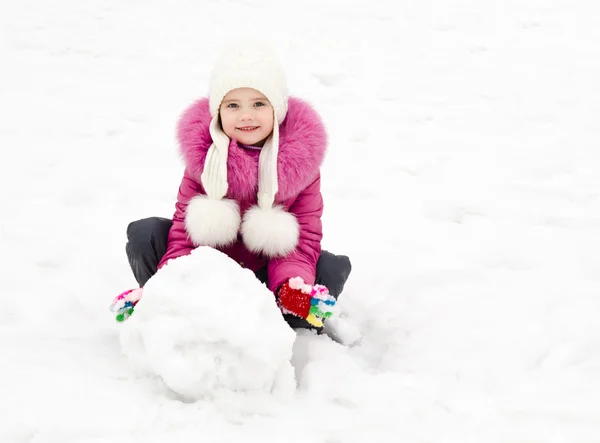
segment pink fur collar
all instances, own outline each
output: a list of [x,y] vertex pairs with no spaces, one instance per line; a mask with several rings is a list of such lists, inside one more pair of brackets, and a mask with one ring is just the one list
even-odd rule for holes
[[[320,117],[310,105],[297,98],[289,98],[288,110],[285,120],[280,124],[279,131],[280,138],[278,160],[278,192],[275,198],[276,202],[282,202],[296,196],[317,178],[320,166],[324,158],[327,142],[327,135]],[[183,114],[179,122],[177,135],[180,145],[180,150],[189,173],[201,184],[200,177],[202,173],[206,154],[212,143],[209,128],[211,118],[208,98],[203,98],[191,105]],[[229,186],[227,197],[241,201],[255,201],[258,187],[258,160],[260,151],[244,149],[233,139],[229,146],[228,169],[228,180]]]

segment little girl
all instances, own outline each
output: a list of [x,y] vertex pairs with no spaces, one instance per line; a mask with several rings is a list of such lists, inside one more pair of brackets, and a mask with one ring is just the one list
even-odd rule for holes
[[209,97],[198,100],[183,113],[178,126],[178,138],[185,168],[172,220],[154,217],[133,222],[127,228],[128,241],[126,251],[134,275],[140,287],[171,259],[188,254],[197,246],[210,246],[223,252],[256,275],[273,293],[286,321],[294,328],[322,329],[322,320],[331,314],[327,310],[312,308],[328,292],[332,297],[327,304],[320,303],[320,307],[333,305],[342,291],[351,270],[350,258],[321,250],[323,201],[320,189],[320,167],[326,150],[327,136],[321,119],[311,106],[299,99],[288,96],[285,74],[269,47],[254,43],[227,47],[218,59],[211,75]]

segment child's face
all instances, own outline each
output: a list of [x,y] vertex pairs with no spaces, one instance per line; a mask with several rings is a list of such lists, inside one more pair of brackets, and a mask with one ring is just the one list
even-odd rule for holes
[[219,111],[223,130],[228,137],[246,145],[253,145],[262,146],[267,138],[272,132],[274,124],[274,112],[270,103],[263,94],[256,90],[249,88],[240,88],[229,91],[222,101]]

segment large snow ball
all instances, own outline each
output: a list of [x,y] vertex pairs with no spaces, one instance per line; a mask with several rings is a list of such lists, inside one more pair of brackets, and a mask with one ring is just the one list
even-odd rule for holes
[[290,392],[295,386],[294,373],[290,362],[295,334],[284,321],[275,301],[273,293],[255,277],[254,273],[245,269],[220,251],[207,247],[199,247],[190,254],[170,261],[145,285],[143,297],[137,305],[134,314],[122,326],[121,342],[124,353],[128,355],[135,368],[160,376],[172,390],[184,396],[198,399],[220,389],[239,391]]

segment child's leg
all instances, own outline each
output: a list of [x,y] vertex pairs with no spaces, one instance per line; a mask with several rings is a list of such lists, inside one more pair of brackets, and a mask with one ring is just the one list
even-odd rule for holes
[[341,293],[352,269],[349,257],[342,255],[336,255],[324,250],[323,249],[317,263],[316,270],[316,279],[315,283],[326,286],[333,297],[337,299]]
[[127,232],[128,243],[126,245],[126,253],[134,276],[141,288],[156,273],[158,265],[166,250],[169,231],[172,224],[172,220],[164,218],[154,217],[134,221],[128,225]]

